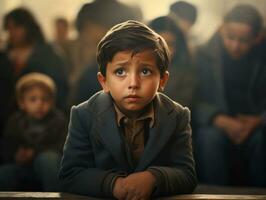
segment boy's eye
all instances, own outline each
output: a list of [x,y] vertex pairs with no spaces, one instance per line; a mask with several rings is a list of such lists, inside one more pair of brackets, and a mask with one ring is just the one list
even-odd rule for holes
[[144,69],[142,69],[141,74],[145,76],[147,76],[151,74],[151,70],[146,68]]
[[118,76],[124,76],[125,74],[125,70],[122,68],[118,68],[120,69],[115,70],[115,74]]

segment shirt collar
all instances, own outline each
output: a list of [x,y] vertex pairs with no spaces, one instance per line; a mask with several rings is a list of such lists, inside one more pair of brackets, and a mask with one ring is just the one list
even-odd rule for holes
[[[149,125],[150,128],[152,128],[154,124],[154,108],[153,103],[150,103],[150,104],[147,109],[147,111],[137,118],[135,121],[138,121],[148,119],[150,120]],[[114,106],[117,118],[116,118],[118,126],[121,127],[122,125],[123,120],[125,119],[129,119],[124,113],[123,114],[114,102]]]

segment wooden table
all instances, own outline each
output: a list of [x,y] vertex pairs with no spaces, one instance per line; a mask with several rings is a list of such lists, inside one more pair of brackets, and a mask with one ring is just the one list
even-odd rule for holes
[[[23,199],[32,200],[84,200],[102,200],[99,198],[95,198],[77,195],[65,193],[47,192],[0,192],[0,200],[25,200]],[[160,198],[156,199],[158,200],[266,200],[266,195],[226,195],[206,194],[193,194],[189,195],[180,195],[168,197]]]

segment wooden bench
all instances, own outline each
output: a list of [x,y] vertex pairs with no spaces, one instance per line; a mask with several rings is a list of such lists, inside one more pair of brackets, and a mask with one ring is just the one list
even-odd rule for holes
[[[49,192],[0,192],[0,200],[25,200],[23,199],[31,200],[102,200],[99,198],[95,198],[77,195],[65,193]],[[169,197],[157,198],[157,200],[266,200],[266,195],[226,195],[206,194],[193,194],[189,195],[181,195],[173,196]]]

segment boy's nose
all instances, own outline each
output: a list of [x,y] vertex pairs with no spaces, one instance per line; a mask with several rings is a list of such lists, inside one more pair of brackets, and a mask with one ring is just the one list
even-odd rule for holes
[[135,89],[139,87],[140,83],[139,76],[136,74],[134,73],[130,75],[129,78],[129,89]]

